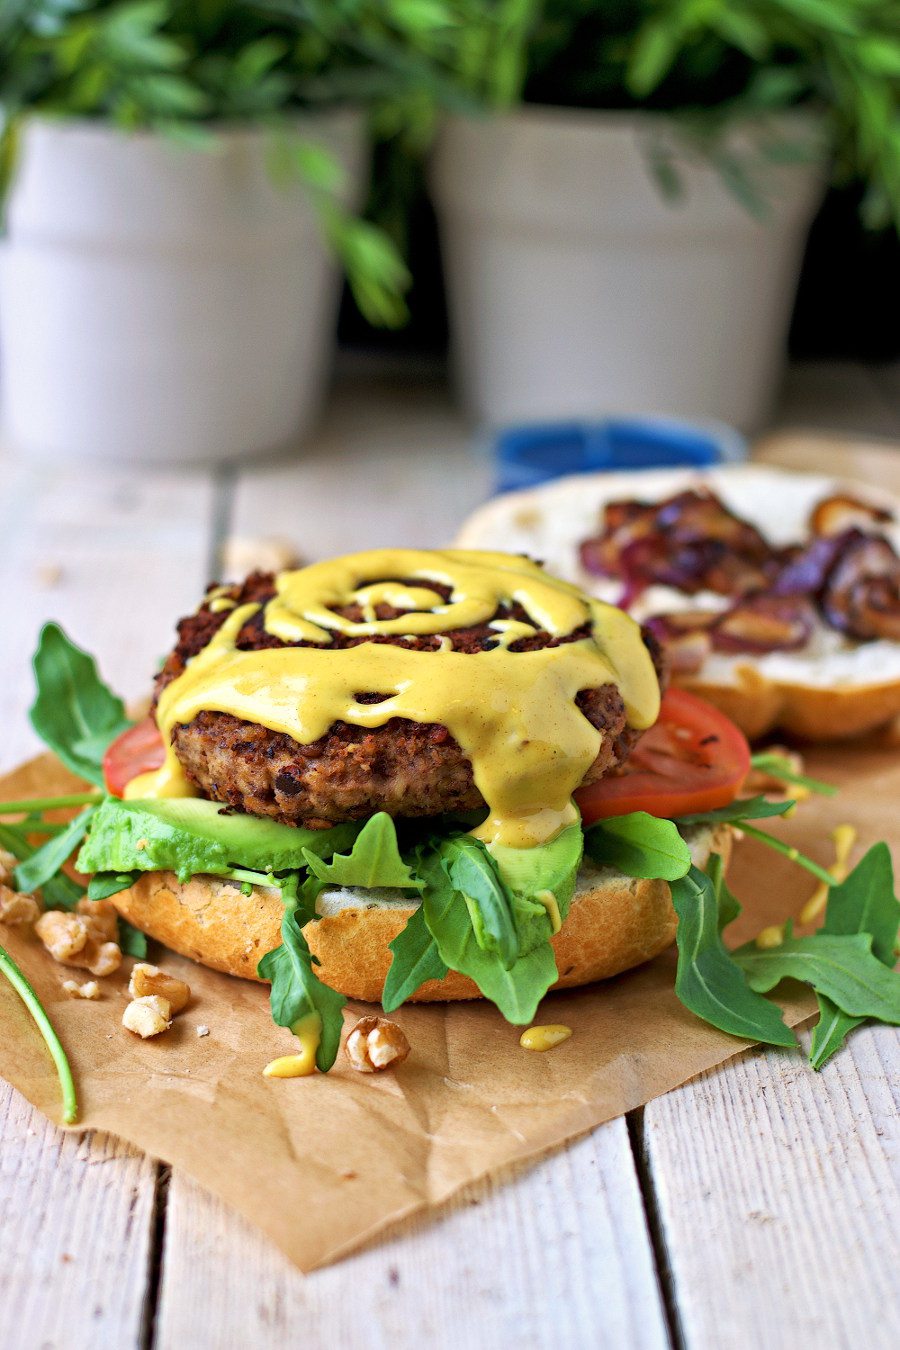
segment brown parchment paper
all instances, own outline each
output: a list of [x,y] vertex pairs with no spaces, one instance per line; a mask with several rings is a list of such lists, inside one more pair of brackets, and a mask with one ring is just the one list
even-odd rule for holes
[[[193,1001],[165,1037],[141,1043],[120,1027],[128,970],[104,982],[102,1002],[70,999],[60,985],[72,973],[54,964],[31,935],[0,927],[0,939],[31,980],[60,1034],[76,1075],[81,1111],[78,1129],[108,1130],[186,1172],[262,1228],[304,1271],[332,1261],[402,1217],[442,1202],[459,1187],[512,1160],[528,1158],[640,1105],[739,1053],[747,1044],[708,1027],[682,1008],[673,993],[674,953],[602,985],[547,997],[536,1020],[571,1025],[574,1035],[545,1055],[520,1049],[518,1035],[488,1003],[408,1007],[397,1014],[413,1047],[410,1059],[394,1073],[357,1075],[341,1057],[333,1073],[288,1081],[264,1080],[259,1071],[268,1060],[291,1049],[291,1037],[270,1021],[266,988],[224,976],[158,950],[155,957],[192,985]],[[881,837],[896,843],[900,780],[900,754],[884,737],[879,744],[821,750],[808,756],[808,770],[842,785],[838,799],[813,798],[791,821],[773,828],[827,864],[832,856],[827,830],[846,820],[860,829],[860,848]],[[798,910],[815,885],[812,878],[757,844],[745,841],[737,847],[730,878],[745,907],[736,941]],[[54,1122],[60,1118],[58,1085],[50,1058],[24,1007],[0,979],[0,1073]],[[0,800],[69,790],[73,780],[55,760],[43,756],[0,782]],[[814,1012],[813,997],[797,985],[783,1005],[793,1026]],[[211,1034],[199,1039],[197,1026],[208,1025]],[[367,1008],[350,1007],[348,1021]]]

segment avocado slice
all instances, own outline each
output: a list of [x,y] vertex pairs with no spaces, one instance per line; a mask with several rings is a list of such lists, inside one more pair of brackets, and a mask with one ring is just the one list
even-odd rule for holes
[[351,847],[362,825],[356,823],[344,824],[322,831],[287,826],[269,819],[233,812],[221,804],[197,798],[172,798],[126,801],[108,796],[92,817],[90,833],[75,864],[83,872],[173,871],[182,882],[197,874],[229,875],[235,868],[264,872],[281,872],[306,867],[305,850],[323,858],[331,857],[336,851]]

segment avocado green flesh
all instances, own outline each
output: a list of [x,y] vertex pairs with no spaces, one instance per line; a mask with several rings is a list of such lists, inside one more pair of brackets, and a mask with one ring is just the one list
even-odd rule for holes
[[181,881],[197,873],[227,875],[236,868],[267,873],[294,870],[305,866],[304,849],[320,856],[329,856],[336,850],[351,847],[360,827],[351,823],[320,831],[292,827],[264,818],[234,813],[217,803],[194,798],[123,801],[109,797],[102,804],[91,821],[91,831],[77,859],[78,870],[86,872],[174,871]]

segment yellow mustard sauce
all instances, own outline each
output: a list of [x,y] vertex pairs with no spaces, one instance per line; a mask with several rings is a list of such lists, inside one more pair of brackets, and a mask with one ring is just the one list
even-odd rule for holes
[[[488,805],[489,816],[473,833],[485,842],[525,848],[545,842],[578,818],[570,797],[598,753],[602,737],[574,702],[579,691],[615,682],[621,693],[630,725],[642,730],[657,720],[659,685],[637,624],[620,610],[585,596],[575,586],[551,577],[530,560],[502,553],[384,549],[351,555],[276,576],[276,594],[264,607],[264,629],[285,642],[307,641],[316,645],[249,651],[235,648],[240,629],[260,609],[256,603],[236,607],[207,646],[161,694],[156,717],[168,752],[162,769],[133,780],[125,794],[130,798],[193,795],[170,744],[173,727],[191,722],[201,711],[219,711],[285,734],[304,745],[321,738],[335,721],[372,729],[395,717],[446,726],[471,762],[475,782]],[[500,605],[520,604],[530,619],[497,621],[498,645],[480,652],[424,651],[368,642],[338,651],[329,645],[333,634],[425,636],[490,622]],[[590,637],[529,652],[510,652],[507,645],[539,630],[562,637],[589,624]],[[375,617],[382,603],[408,611],[388,620]],[[359,604],[364,618],[355,621],[334,611]],[[358,693],[382,693],[379,703],[359,703]],[[447,601],[432,587],[436,582],[450,589]]]
[[265,1066],[262,1074],[267,1077],[292,1078],[314,1074],[316,1067],[316,1055],[320,1041],[322,1025],[320,1016],[316,1013],[310,1013],[298,1021],[292,1028],[300,1043],[300,1049],[298,1053],[277,1058]]
[[564,1025],[550,1024],[552,1025],[533,1026],[522,1033],[519,1043],[521,1047],[527,1050],[538,1052],[544,1052],[553,1048],[567,1039],[573,1034],[572,1029]]

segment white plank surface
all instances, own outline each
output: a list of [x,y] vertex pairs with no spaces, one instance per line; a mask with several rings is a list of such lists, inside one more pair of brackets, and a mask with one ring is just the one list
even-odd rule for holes
[[465,1190],[439,1218],[406,1225],[400,1234],[330,1268],[303,1277],[263,1238],[184,1178],[173,1177],[169,1198],[156,1350],[201,1346],[206,1350],[229,1350],[241,1344],[259,1350],[287,1350],[301,1344],[308,1350],[406,1350],[425,1345],[450,1350],[487,1350],[495,1346],[565,1347],[569,1350],[660,1350],[669,1344],[625,1121],[620,1118],[535,1166]]
[[886,1026],[858,1030],[846,1048],[817,1076],[797,1057],[759,1050],[646,1106],[644,1114],[644,1150],[652,1178],[682,1336],[690,1350],[738,1350],[759,1346],[779,1350],[806,1343],[822,1347],[896,1347],[900,1330],[900,1081],[897,1031]]

